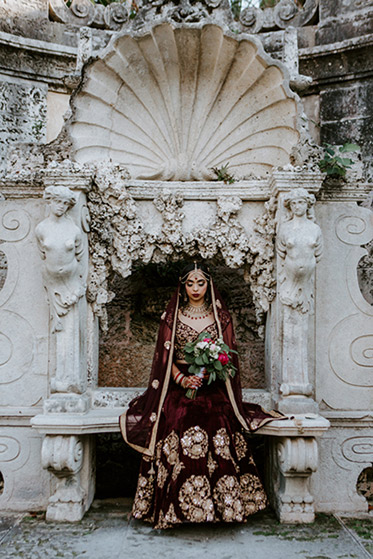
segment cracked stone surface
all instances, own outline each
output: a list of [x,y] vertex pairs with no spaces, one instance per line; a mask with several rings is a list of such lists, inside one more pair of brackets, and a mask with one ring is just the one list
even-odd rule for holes
[[362,520],[338,520],[332,516],[319,515],[314,524],[295,526],[279,524],[270,511],[253,516],[246,525],[227,524],[211,525],[186,525],[166,531],[154,530],[149,526],[130,517],[131,499],[95,501],[91,509],[80,523],[72,524],[63,523],[59,524],[46,523],[42,513],[10,516],[0,519],[0,558],[53,559],[57,558],[72,559],[93,556],[102,559],[115,559],[138,556],[142,559],[152,559],[160,556],[166,559],[174,559],[176,552],[179,559],[194,559],[207,554],[217,559],[230,559],[252,557],[263,559],[271,556],[280,559],[362,559],[372,557],[373,547],[373,518]]

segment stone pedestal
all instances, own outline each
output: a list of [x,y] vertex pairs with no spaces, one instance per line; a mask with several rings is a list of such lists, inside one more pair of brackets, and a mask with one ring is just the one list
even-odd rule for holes
[[42,467],[52,472],[58,479],[55,493],[49,499],[46,515],[47,521],[75,522],[80,520],[92,502],[93,492],[87,483],[84,483],[85,478],[83,470],[84,462],[86,462],[86,469],[91,470],[90,450],[91,444],[87,437],[69,436],[48,436],[44,438],[42,449]]
[[307,438],[299,437],[292,438],[280,437],[275,443],[275,450],[279,471],[280,485],[277,497],[277,513],[280,521],[284,523],[310,523],[314,521],[314,499],[309,490],[309,479],[312,473],[317,470],[318,458],[318,452],[316,439],[312,437]]
[[297,415],[286,421],[275,421],[259,430],[260,434],[271,435],[271,470],[269,474],[270,498],[280,522],[287,523],[312,523],[315,517],[314,498],[310,491],[310,481],[312,473],[316,471],[318,466],[318,447],[316,438],[322,435],[329,427],[329,421],[319,416]]

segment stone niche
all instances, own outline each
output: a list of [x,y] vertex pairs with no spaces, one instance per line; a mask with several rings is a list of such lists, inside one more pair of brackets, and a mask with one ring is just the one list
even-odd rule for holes
[[[147,385],[160,318],[177,283],[179,270],[183,265],[183,261],[175,263],[162,264],[136,265],[130,277],[123,279],[117,273],[109,285],[109,290],[115,293],[115,298],[107,305],[108,329],[100,338],[100,349],[98,382],[99,386],[125,387],[141,387]],[[242,270],[234,270],[216,263],[211,263],[210,267],[216,284],[233,316],[238,343],[241,371],[241,380],[243,388],[265,388],[264,354],[264,339],[258,333],[259,328],[251,293]]]
[[113,39],[107,48],[87,69],[80,89],[73,102],[74,115],[69,126],[73,147],[73,158],[80,163],[109,160],[126,166],[132,179],[197,181],[217,179],[212,169],[229,164],[232,173],[241,178],[249,175],[264,176],[274,167],[289,164],[292,150],[300,139],[297,101],[286,85],[284,78],[284,68],[265,54],[259,42],[242,34],[239,39],[226,28],[212,24],[181,26],[164,23],[122,35]]

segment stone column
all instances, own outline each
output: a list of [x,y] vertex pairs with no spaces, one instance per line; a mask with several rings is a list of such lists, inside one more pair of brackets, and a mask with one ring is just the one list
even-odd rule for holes
[[84,195],[77,195],[65,186],[51,186],[46,188],[44,197],[49,207],[49,215],[37,225],[35,232],[42,261],[42,275],[50,310],[50,325],[52,348],[50,378],[50,390],[52,394],[82,394],[86,388],[86,342],[87,314],[86,287],[88,266],[87,232],[80,215],[82,200],[79,201],[77,216],[72,217],[71,210]]
[[[89,222],[84,191],[81,184],[87,182],[87,176],[80,177],[62,169],[54,169],[50,176],[46,175],[46,183],[53,183],[45,189],[44,198],[48,206],[47,217],[37,225],[35,232],[41,258],[42,276],[50,311],[49,397],[44,401],[44,415],[50,417],[53,424],[62,426],[75,421],[71,418],[87,413],[90,400],[87,394],[87,365],[88,305],[86,297],[86,289],[88,269],[88,242],[87,235]],[[93,496],[92,440],[90,436],[53,435],[47,431],[42,448],[42,465],[58,478],[56,493],[50,498],[47,510],[47,519],[58,521],[79,521],[90,504]],[[69,179],[77,187],[75,191],[65,186]],[[84,476],[81,469],[85,463]]]

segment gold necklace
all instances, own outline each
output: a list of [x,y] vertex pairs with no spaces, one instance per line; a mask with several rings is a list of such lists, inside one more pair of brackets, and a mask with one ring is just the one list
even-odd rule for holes
[[211,305],[208,305],[204,302],[203,304],[197,307],[190,304],[190,303],[186,304],[184,308],[182,310],[182,314],[186,317],[192,320],[194,319],[198,320],[199,319],[203,319],[208,317],[211,311]]

